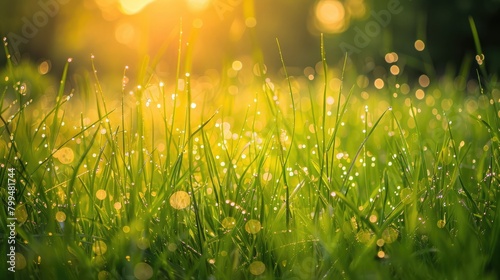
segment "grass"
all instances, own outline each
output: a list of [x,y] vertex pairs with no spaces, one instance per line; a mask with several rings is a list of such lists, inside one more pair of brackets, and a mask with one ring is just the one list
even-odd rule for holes
[[[458,76],[430,77],[430,84],[409,80],[404,74],[384,76],[382,89],[374,88],[368,77],[351,68],[348,57],[339,65],[327,65],[323,41],[321,51],[322,61],[309,76],[289,76],[278,40],[283,75],[279,77],[266,76],[263,64],[227,67],[228,77],[192,76],[182,71],[184,61],[192,61],[190,54],[179,47],[176,80],[164,83],[150,69],[146,59],[136,86],[127,85],[126,69],[120,98],[110,98],[96,74],[82,75],[74,88],[68,87],[68,60],[55,99],[46,100],[26,89],[26,82],[18,73],[29,72],[26,65],[13,65],[9,59],[1,93],[0,156],[1,160],[0,181],[6,186],[9,168],[15,168],[17,234],[15,279],[481,279],[496,279],[500,275],[495,263],[500,253],[498,202],[500,155],[500,91],[494,75],[488,75],[483,65],[477,77]],[[8,229],[2,225],[1,251],[6,253]],[[7,206],[8,192],[2,187],[1,199]],[[0,212],[3,222],[9,217],[5,206]],[[8,263],[2,261],[1,270],[7,272]],[[404,61],[380,66],[398,65],[403,69]]]

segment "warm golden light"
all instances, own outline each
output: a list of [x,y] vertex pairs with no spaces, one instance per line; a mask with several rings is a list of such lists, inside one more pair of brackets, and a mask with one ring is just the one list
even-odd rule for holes
[[122,44],[127,45],[128,45],[134,42],[136,33],[135,28],[132,24],[124,22],[117,25],[115,29],[115,35],[116,41]]
[[190,204],[190,197],[188,193],[184,191],[178,191],[174,193],[173,193],[171,197],[170,198],[170,205],[175,209],[180,210],[185,208],[189,206]]
[[44,60],[38,67],[38,72],[42,75],[43,75],[47,74],[50,70],[51,67],[50,62],[49,60]]
[[72,149],[68,147],[63,147],[55,152],[53,155],[53,157],[59,159],[59,161],[63,164],[69,164],[73,162],[74,158],[74,153]]
[[384,258],[385,256],[385,252],[383,251],[379,251],[377,254],[378,257],[380,258]]
[[346,9],[350,14],[353,18],[361,18],[365,16],[366,12],[366,7],[364,3],[364,0],[347,0],[345,3]]
[[318,22],[318,27],[324,31],[328,32],[337,33],[344,31],[346,27],[345,9],[343,4],[336,0],[324,0],[317,3],[315,11],[316,18]]
[[97,199],[102,200],[104,200],[106,198],[107,194],[105,190],[101,189],[97,191],[96,194]]
[[425,98],[425,93],[422,89],[418,89],[417,91],[416,89],[415,95],[418,100],[421,100]]
[[399,58],[397,53],[393,52],[389,53],[388,52],[385,56],[385,61],[388,63],[393,63],[397,62]]
[[385,83],[384,82],[382,79],[379,78],[374,81],[374,85],[377,89],[381,89],[383,88]]
[[211,0],[187,0],[187,3],[190,10],[194,12],[199,12],[204,10],[209,7],[210,1]]
[[149,4],[155,1],[153,0],[120,0],[120,8],[122,13],[126,14],[131,15],[135,14],[139,12],[143,9]]
[[392,75],[398,75],[400,72],[400,70],[398,66],[397,65],[393,65],[390,67],[390,71]]
[[425,43],[421,40],[416,40],[414,44],[415,49],[418,51],[423,51],[425,48]]
[[430,80],[428,76],[424,74],[425,75],[421,75],[418,80],[420,85],[420,86],[424,87],[428,87],[430,83]]
[[255,18],[253,17],[249,17],[245,19],[245,25],[250,28],[252,28],[256,26],[257,24],[257,22]]
[[66,220],[66,214],[64,212],[60,211],[59,210],[56,214],[56,216],[55,216],[57,221],[62,223],[63,222]]

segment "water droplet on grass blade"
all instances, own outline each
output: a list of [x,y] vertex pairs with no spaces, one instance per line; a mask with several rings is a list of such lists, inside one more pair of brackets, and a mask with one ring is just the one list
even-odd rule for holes
[[440,219],[439,221],[438,219],[437,226],[439,228],[444,228],[446,224],[446,221],[442,219]]

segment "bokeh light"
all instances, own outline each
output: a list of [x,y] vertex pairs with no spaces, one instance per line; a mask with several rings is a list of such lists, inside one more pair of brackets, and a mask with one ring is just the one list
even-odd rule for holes
[[389,244],[395,242],[397,239],[399,235],[399,233],[396,229],[392,227],[387,227],[382,233],[382,237],[385,242],[385,243]]
[[74,158],[74,153],[72,149],[68,147],[63,147],[55,152],[53,155],[53,157],[58,159],[62,164],[69,164],[73,162]]
[[106,198],[107,194],[105,190],[101,189],[97,191],[96,194],[97,199],[102,200],[104,200]]
[[232,217],[227,217],[222,220],[222,226],[227,229],[231,229],[235,227],[236,223],[236,219]]
[[64,212],[60,211],[58,211],[55,216],[55,219],[59,222],[61,223],[65,221],[66,219],[66,214]]
[[103,280],[110,279],[110,275],[111,276],[109,272],[104,270],[103,270],[99,272],[98,275],[98,280]]
[[392,65],[390,68],[390,70],[391,74],[396,76],[397,75],[400,73],[400,68],[396,65]]
[[211,2],[210,0],[187,0],[187,3],[190,10],[194,12],[199,12],[204,10],[208,8]]
[[170,198],[170,205],[175,209],[180,210],[185,208],[189,206],[190,204],[190,197],[188,193],[184,191],[178,191],[174,193],[173,193],[171,197]]
[[416,40],[414,44],[415,49],[418,51],[423,51],[425,48],[425,44],[422,40],[418,39],[420,40]]
[[149,4],[155,1],[156,0],[119,0],[121,10],[124,14],[131,15],[135,14],[139,12],[143,9]]
[[416,98],[419,100],[423,100],[425,98],[425,94],[424,90],[420,89],[417,89],[415,93]]
[[16,218],[18,223],[22,224],[23,223],[27,221],[28,215],[25,204],[21,204],[17,206],[15,210],[15,218]]
[[147,280],[153,277],[153,269],[149,264],[142,262],[138,262],[134,267],[134,275],[137,279],[142,280]]
[[248,233],[253,234],[257,234],[261,229],[261,225],[260,221],[254,219],[250,219],[245,225],[245,229]]
[[257,276],[258,275],[260,275],[265,272],[266,268],[265,264],[263,262],[259,261],[254,261],[249,265],[249,269],[250,273]]
[[335,0],[321,0],[316,4],[315,11],[316,21],[318,29],[324,32],[333,33],[339,33],[345,30],[347,26],[347,22],[345,9],[343,3],[339,1]]
[[41,62],[38,67],[38,71],[41,75],[45,75],[46,74],[50,71],[51,67],[51,64],[49,60],[44,60],[46,61]]
[[370,231],[366,230],[360,230],[356,235],[356,239],[361,243],[368,243],[370,241],[373,234]]
[[365,16],[366,12],[366,6],[364,2],[364,0],[346,0],[345,3],[346,11],[350,14],[352,18],[362,18]]
[[118,42],[124,45],[129,45],[129,46],[133,45],[134,42],[137,41],[136,34],[136,29],[133,24],[132,24],[128,22],[121,22],[116,26],[115,31],[115,37],[117,41]]
[[384,82],[381,78],[377,78],[374,82],[374,84],[375,88],[379,89],[379,90],[383,88],[384,88],[385,83]]
[[429,86],[430,82],[430,80],[428,76],[424,74],[419,77],[418,81],[421,87],[425,87],[424,88]]
[[98,240],[94,242],[92,246],[92,251],[97,255],[102,255],[106,253],[107,251],[107,245],[104,241],[100,240]]
[[27,267],[27,262],[25,256],[21,253],[16,252],[15,255],[15,261],[16,259],[15,266],[16,270],[22,270]]
[[385,61],[388,63],[396,63],[398,61],[399,57],[397,53],[393,52],[389,53],[388,52],[385,56]]

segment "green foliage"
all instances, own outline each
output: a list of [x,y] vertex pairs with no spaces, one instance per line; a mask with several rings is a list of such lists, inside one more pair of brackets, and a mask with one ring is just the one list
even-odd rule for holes
[[[17,266],[16,279],[189,279],[392,279],[495,279],[494,257],[498,255],[499,218],[497,214],[500,159],[499,90],[494,78],[482,76],[488,84],[477,83],[470,91],[456,86],[455,77],[432,78],[429,87],[406,81],[404,77],[388,77],[383,88],[378,90],[357,81],[367,78],[351,71],[347,56],[340,68],[326,65],[326,55],[322,47],[322,70],[309,77],[291,77],[286,70],[286,61],[277,42],[285,76],[275,81],[264,75],[262,64],[253,77],[253,86],[234,98],[226,93],[232,85],[218,84],[221,101],[201,99],[210,90],[198,88],[196,77],[181,77],[181,47],[177,67],[177,80],[184,80],[184,86],[167,87],[150,74],[145,63],[140,80],[146,82],[127,93],[125,81],[121,100],[108,100],[97,76],[80,81],[81,98],[75,98],[66,85],[67,63],[55,102],[30,104],[20,86],[27,79],[19,74],[19,67],[9,64],[3,73],[8,78],[2,86],[0,180],[4,185],[8,178],[7,168],[16,168]],[[1,251],[6,252],[8,229],[2,225]],[[9,195],[3,187],[0,195],[5,205]],[[8,220],[7,208],[2,206],[1,220]],[[0,265],[1,271],[8,271],[6,262]]]

